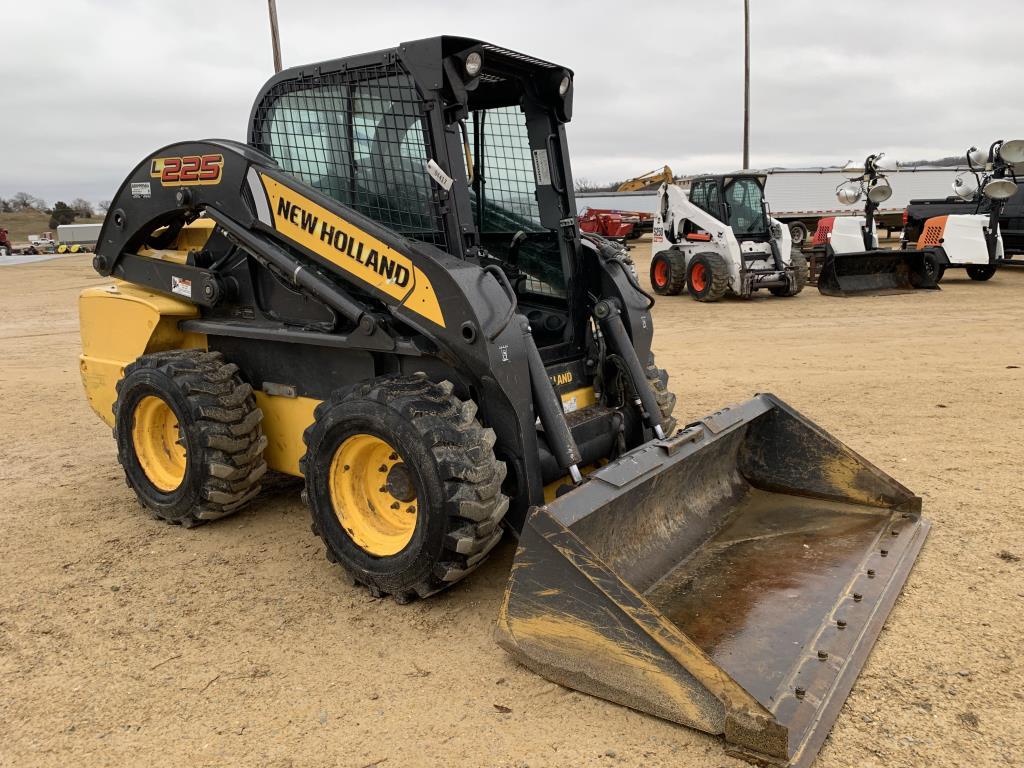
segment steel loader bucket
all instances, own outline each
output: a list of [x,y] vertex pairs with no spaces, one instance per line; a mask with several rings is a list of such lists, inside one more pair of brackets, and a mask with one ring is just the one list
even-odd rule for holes
[[939,289],[938,285],[925,268],[925,260],[932,255],[922,251],[886,250],[879,249],[860,253],[840,254],[830,253],[826,258],[817,282],[820,293],[831,296],[885,295],[911,292],[918,289]]
[[498,622],[497,641],[522,663],[555,682],[726,738],[727,751],[766,764],[806,766],[814,759],[868,655],[925,539],[930,524],[921,518],[919,498],[773,396],[763,395],[719,412],[662,441],[652,441],[594,472],[587,482],[544,507],[532,508],[522,534]]

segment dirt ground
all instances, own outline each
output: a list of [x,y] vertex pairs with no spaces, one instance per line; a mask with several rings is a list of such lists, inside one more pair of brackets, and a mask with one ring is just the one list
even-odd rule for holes
[[[470,580],[438,598],[405,606],[372,599],[326,561],[294,484],[277,485],[239,516],[192,530],[164,525],[143,514],[123,480],[109,429],[89,410],[79,385],[76,293],[99,282],[84,256],[30,265],[0,268],[0,526],[0,765],[5,766],[411,766],[738,766],[711,737],[552,685],[514,662],[494,644],[491,633],[514,547],[508,539]],[[935,528],[819,758],[817,766],[1024,766],[1024,479],[1019,464],[1024,437],[1024,271],[1003,270],[986,285],[951,272],[939,293],[841,300],[822,297],[813,289],[794,299],[761,298],[702,306],[686,297],[662,298],[655,309],[658,362],[669,369],[683,420],[761,391],[773,391],[920,494]],[[646,245],[634,251],[646,274]]]

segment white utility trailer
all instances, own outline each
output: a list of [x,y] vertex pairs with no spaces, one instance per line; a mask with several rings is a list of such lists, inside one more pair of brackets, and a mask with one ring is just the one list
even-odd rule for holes
[[58,225],[57,230],[57,244],[71,246],[75,245],[93,247],[97,244],[102,224],[100,223],[84,223],[78,224]]

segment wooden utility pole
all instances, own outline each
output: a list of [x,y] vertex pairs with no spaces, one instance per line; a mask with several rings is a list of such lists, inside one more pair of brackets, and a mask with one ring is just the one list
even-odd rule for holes
[[744,52],[744,117],[743,140],[743,169],[749,169],[749,121],[750,99],[750,35],[749,12],[749,0],[744,0],[745,47]]
[[275,73],[280,72],[282,68],[278,23],[276,0],[268,0],[274,65]]

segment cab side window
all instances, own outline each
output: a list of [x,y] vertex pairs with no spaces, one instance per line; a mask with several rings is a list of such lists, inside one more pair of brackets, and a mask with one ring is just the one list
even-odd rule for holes
[[690,201],[699,208],[706,210],[707,191],[707,186],[705,182],[699,180],[692,185],[689,197]]
[[722,220],[721,205],[719,190],[717,184],[713,182],[707,182],[707,186],[706,203],[703,207],[705,211],[718,220]]
[[336,72],[309,82],[302,80],[284,82],[268,95],[256,116],[257,146],[280,163],[282,168],[331,198],[408,237],[445,247],[445,230],[426,165],[432,155],[422,115],[422,101],[411,78],[403,72],[361,72]]

